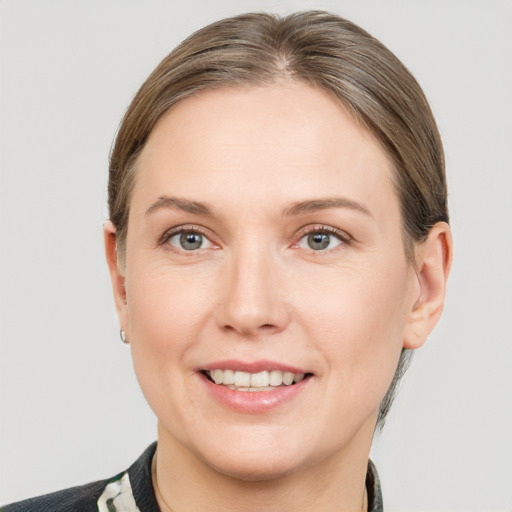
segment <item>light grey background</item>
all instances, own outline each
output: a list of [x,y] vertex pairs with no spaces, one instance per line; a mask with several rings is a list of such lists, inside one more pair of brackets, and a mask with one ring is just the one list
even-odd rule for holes
[[426,347],[418,353],[382,435],[376,441],[373,452],[382,479],[386,511],[511,511],[512,453],[512,9],[511,1],[429,0],[251,1],[63,0],[0,0],[0,386],[0,503],[110,476],[127,467],[155,437],[155,420],[144,401],[133,374],[128,348],[120,343],[102,247],[101,226],[106,217],[107,156],[117,125],[133,94],[154,66],[183,38],[210,21],[242,11],[269,10],[283,13],[312,7],[332,10],[358,23],[385,42],[415,74],[429,97],[445,142],[450,190],[450,202],[456,250],[445,315]]

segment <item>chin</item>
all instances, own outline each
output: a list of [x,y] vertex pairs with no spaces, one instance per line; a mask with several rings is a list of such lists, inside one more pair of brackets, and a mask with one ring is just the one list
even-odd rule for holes
[[251,436],[233,436],[229,439],[225,438],[214,446],[202,446],[196,454],[205,464],[218,473],[243,481],[266,481],[279,479],[299,471],[308,465],[308,454],[303,444],[293,440],[293,436],[288,436],[288,439],[279,436],[266,435],[258,436],[255,431]]
[[251,482],[278,480],[297,471],[301,465],[291,460],[272,459],[259,457],[253,457],[245,455],[242,457],[238,456],[233,460],[229,459],[227,460],[217,461],[213,464],[205,461],[211,468],[218,473],[240,481]]

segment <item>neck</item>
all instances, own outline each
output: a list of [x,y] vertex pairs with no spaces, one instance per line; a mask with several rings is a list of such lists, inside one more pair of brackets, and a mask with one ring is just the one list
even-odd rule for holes
[[159,425],[159,442],[154,464],[153,484],[158,503],[162,512],[196,512],[208,510],[223,510],[227,512],[236,512],[250,510],[254,512],[264,511],[283,512],[293,510],[312,510],[324,512],[336,512],[343,511],[356,512],[367,511],[367,497],[365,485],[368,458],[373,432],[372,424],[369,439],[367,429],[357,435],[363,439],[355,439],[352,445],[322,461],[308,466],[300,470],[266,480],[245,480],[224,474],[210,466],[177,441],[164,429]]

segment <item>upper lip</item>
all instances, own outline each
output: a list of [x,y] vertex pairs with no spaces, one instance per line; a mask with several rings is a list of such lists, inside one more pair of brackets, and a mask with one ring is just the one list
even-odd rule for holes
[[264,371],[271,371],[275,370],[297,374],[311,373],[305,369],[275,361],[267,360],[260,360],[248,362],[249,361],[231,360],[221,360],[201,366],[200,370],[206,371],[215,369],[224,370],[230,369],[236,371],[241,371],[249,373],[258,373]]

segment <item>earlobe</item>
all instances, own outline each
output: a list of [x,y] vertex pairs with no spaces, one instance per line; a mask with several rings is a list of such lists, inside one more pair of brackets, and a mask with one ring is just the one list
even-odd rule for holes
[[126,302],[125,279],[119,265],[116,240],[116,228],[110,220],[104,223],[103,227],[105,250],[106,258],[109,270],[113,289],[115,304],[121,326],[124,325],[124,316],[126,313]]
[[451,266],[453,255],[453,243],[450,228],[446,222],[438,222],[432,227],[426,240],[415,247],[416,276],[419,292],[412,306],[404,339],[404,348],[415,349],[423,345],[438,322],[443,309],[445,297],[447,280]]

